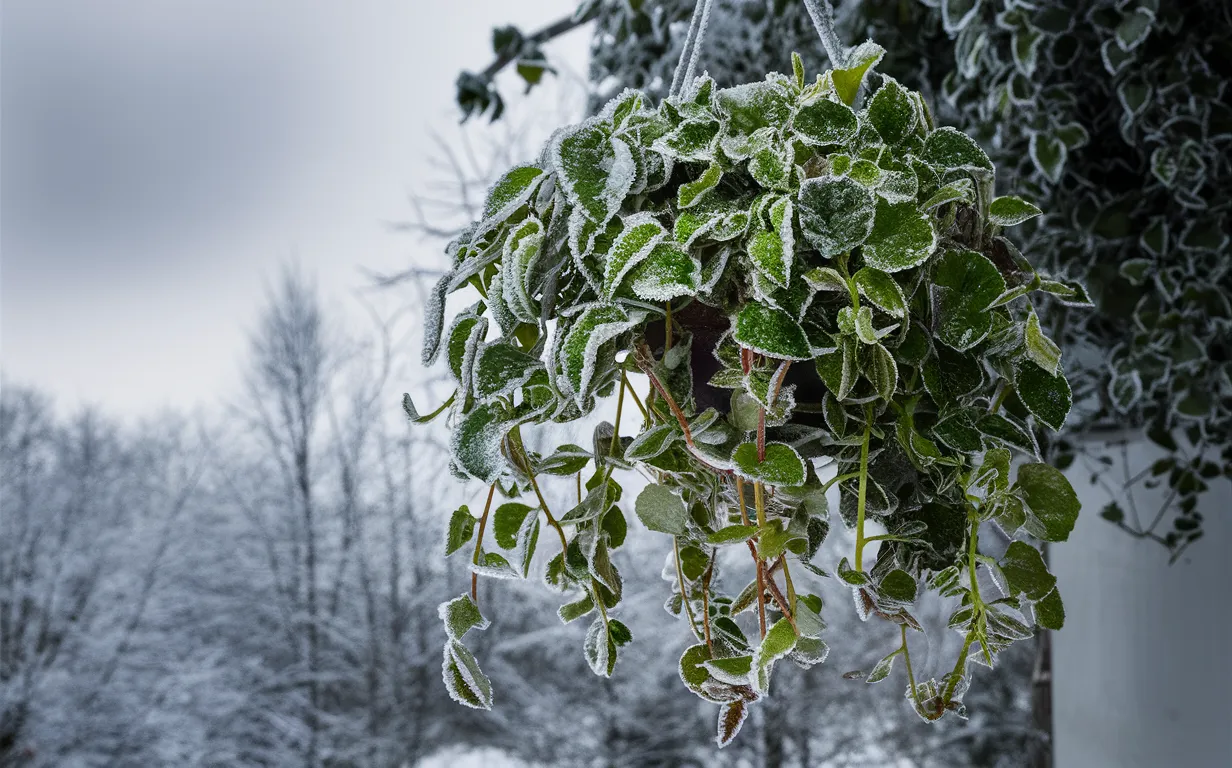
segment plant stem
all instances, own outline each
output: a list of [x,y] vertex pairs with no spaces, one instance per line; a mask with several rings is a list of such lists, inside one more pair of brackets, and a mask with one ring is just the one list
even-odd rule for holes
[[859,471],[850,473],[839,475],[831,479],[822,485],[822,492],[828,491],[830,487],[836,484],[860,477]]
[[[761,637],[765,636],[766,630],[764,574],[760,558],[753,540],[749,538],[746,542],[754,561],[756,573],[759,625]],[[742,476],[736,475],[736,485],[739,509],[744,525],[751,525],[747,512],[744,497],[744,482]]]
[[905,624],[900,624],[901,636],[901,645],[906,667],[912,699],[918,712],[920,706],[918,696],[907,640],[907,628]]
[[865,406],[866,418],[865,430],[861,448],[857,510],[856,543],[854,565],[855,571],[862,571],[862,553],[865,542],[864,535],[864,528],[868,473],[868,460],[871,435],[871,407]]
[[708,649],[713,658],[713,649],[709,616],[709,605],[708,596],[710,584],[713,573],[714,557],[712,556],[708,564],[706,572],[703,578],[702,590],[703,610],[703,627],[705,634],[705,641]]
[[665,331],[665,342],[664,349],[665,353],[671,349],[672,343],[672,305],[670,300],[666,302]]
[[[479,528],[472,560],[473,564],[478,565],[485,528],[494,495],[496,485],[494,482],[490,488],[484,510],[480,519]],[[472,602],[478,605],[477,591],[478,581],[478,574],[472,571],[471,578],[471,592]]]
[[979,593],[977,577],[977,562],[976,557],[978,550],[979,517],[972,509],[969,513],[970,528],[968,538],[968,562],[973,611],[970,628],[965,639],[964,645],[951,674],[951,679],[945,690],[942,700],[944,706],[949,704],[964,666],[971,645],[976,637],[980,615],[983,609],[983,605]]
[[[619,434],[619,430],[622,416],[624,396],[626,389],[626,378],[622,375],[618,398],[614,429],[609,451],[610,455],[614,456],[620,443]],[[608,473],[610,477],[610,468]]]
[[627,390],[632,397],[635,404],[648,424],[650,419],[649,414],[641,399],[627,379],[626,371],[622,367],[621,372],[622,384]]
[[679,539],[674,537],[673,542],[673,546],[676,568],[683,607],[689,622],[690,627],[698,640],[704,640],[703,635],[698,631],[687,593],[679,553]]
[[796,614],[797,604],[797,597],[789,570],[787,557],[785,553],[780,559],[783,569],[788,600],[790,604],[791,612],[793,616]]
[[1007,384],[1006,380],[1003,379],[998,382],[996,393],[989,409],[989,413],[995,413],[999,410],[1010,391],[1010,387]]
[[516,462],[530,479],[532,487],[548,522],[557,532],[562,546],[562,559],[567,553],[567,541],[563,529],[553,516],[537,482],[536,476],[528,456],[527,456],[520,432],[520,427],[514,427],[509,434],[509,444],[512,450]]
[[606,628],[609,624],[609,619],[606,608],[601,596],[600,587],[596,579],[592,576],[591,581],[592,593],[594,601],[599,610]]
[[765,407],[759,407],[758,416],[756,442],[757,448],[758,462],[764,462],[765,458],[766,443],[765,430]]

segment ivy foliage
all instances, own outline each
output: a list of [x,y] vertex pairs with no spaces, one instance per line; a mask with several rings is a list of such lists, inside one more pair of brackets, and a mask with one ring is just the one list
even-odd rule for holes
[[[991,665],[997,653],[1038,626],[1059,628],[1063,614],[1054,579],[1027,538],[1064,542],[1079,515],[1077,498],[1061,472],[1041,461],[1036,429],[1063,426],[1072,400],[1057,347],[1045,334],[1033,302],[1043,294],[1071,295],[1081,287],[1039,274],[1002,231],[1040,213],[1029,200],[995,194],[994,165],[976,142],[950,127],[937,128],[921,95],[872,69],[884,52],[868,42],[854,50],[851,67],[806,79],[798,57],[792,72],[723,89],[704,75],[655,107],[640,91],[626,90],[586,121],[556,131],[535,164],[513,168],[494,186],[479,219],[448,247],[452,267],[435,288],[425,321],[425,364],[443,357],[458,386],[447,404],[455,475],[491,486],[482,515],[461,507],[449,523],[446,553],[469,550],[475,575],[528,578],[543,523],[560,546],[546,565],[545,583],[564,593],[561,621],[590,620],[582,650],[595,674],[610,677],[632,632],[618,619],[624,586],[616,556],[630,525],[617,472],[637,467],[654,480],[630,502],[640,524],[672,538],[666,610],[685,619],[698,640],[680,659],[681,680],[692,693],[719,706],[718,742],[734,738],[750,707],[769,694],[773,671],[788,661],[806,668],[826,659],[821,600],[800,577],[836,577],[852,590],[858,612],[901,625],[903,643],[867,680],[883,680],[897,654],[909,658],[907,631],[921,631],[911,611],[923,588],[939,592],[956,603],[950,625],[966,639],[954,669],[939,679],[909,681],[906,697],[928,721],[961,709],[972,660]],[[466,630],[486,627],[473,592],[441,607],[449,633],[443,673],[454,697],[468,706],[490,707],[493,687],[461,641]],[[615,394],[616,424],[600,423],[591,446],[564,445],[546,456],[525,449],[522,427],[577,421]],[[834,515],[856,532],[855,551],[835,565],[814,562]],[[539,486],[550,477],[577,475],[577,503],[568,510],[549,510]],[[980,528],[998,525],[1016,543],[1000,561],[979,551]],[[717,554],[724,547],[748,548],[753,578],[724,574]],[[445,297],[465,293],[475,302],[447,318]],[[981,566],[1004,591],[996,596],[977,577]],[[636,435],[624,436],[630,412],[641,416]],[[403,404],[412,420],[425,421],[408,396]],[[869,80],[880,83],[861,104],[857,96]],[[836,485],[840,502],[832,512],[825,494]],[[869,542],[880,543],[875,561],[863,558]],[[871,519],[890,533],[866,536]]]
[[[1232,248],[1228,215],[1232,197],[1232,114],[1226,89],[1232,77],[1232,12],[1223,0],[1166,3],[1150,0],[924,0],[890,3],[866,1],[839,4],[838,29],[846,39],[871,33],[890,50],[877,67],[925,93],[944,119],[980,141],[1007,182],[1048,212],[1020,228],[1012,239],[1049,271],[1077,279],[1090,290],[1054,298],[1050,331],[1070,354],[1069,375],[1078,404],[1068,430],[1075,437],[1127,429],[1141,431],[1170,453],[1163,470],[1152,470],[1146,486],[1167,485],[1170,531],[1133,523],[1113,504],[1104,517],[1134,535],[1155,539],[1169,548],[1174,559],[1202,535],[1199,499],[1214,476],[1232,477]],[[683,44],[694,0],[649,0],[635,3],[585,0],[577,10],[596,20],[590,77],[596,92],[595,109],[622,87],[641,88],[661,97]],[[786,51],[800,50],[808,61],[826,56],[811,29],[803,3],[785,0],[714,0],[708,40],[700,61],[720,85],[737,84],[789,65]],[[990,219],[1006,225],[1031,211],[1006,204],[989,210]],[[1077,440],[1057,440],[1046,447],[1060,463],[1073,461]]]

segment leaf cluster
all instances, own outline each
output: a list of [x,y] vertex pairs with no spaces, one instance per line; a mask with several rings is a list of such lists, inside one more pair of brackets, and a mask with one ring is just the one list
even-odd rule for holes
[[[699,697],[719,705],[718,743],[731,741],[752,704],[769,694],[772,671],[784,658],[806,668],[826,657],[821,598],[798,589],[790,574],[830,577],[815,559],[832,521],[826,492],[837,486],[839,518],[857,533],[854,556],[837,564],[834,575],[852,589],[859,612],[902,625],[904,657],[920,584],[959,601],[952,626],[967,638],[955,671],[938,681],[909,682],[908,697],[927,720],[961,708],[970,647],[987,663],[1010,642],[1030,635],[1028,613],[1043,627],[1061,626],[1061,600],[1036,548],[1019,540],[1000,562],[978,552],[979,525],[991,521],[1009,535],[1063,542],[1078,516],[1077,500],[1062,474],[1041,461],[1037,428],[1061,428],[1073,403],[1057,346],[1047,335],[1034,303],[1039,296],[1081,294],[1082,287],[1039,273],[1002,232],[1041,214],[1020,196],[996,196],[994,164],[974,140],[953,128],[937,127],[923,98],[890,77],[871,74],[885,51],[868,42],[848,52],[847,66],[807,80],[798,57],[792,73],[722,89],[705,75],[656,107],[641,92],[626,90],[589,120],[556,131],[536,163],[513,168],[494,185],[480,218],[448,247],[452,267],[435,287],[425,320],[425,364],[443,356],[457,387],[444,407],[452,424],[453,471],[493,488],[479,521],[464,507],[449,524],[449,552],[473,546],[472,571],[485,576],[526,578],[543,520],[561,546],[547,564],[545,581],[568,595],[560,620],[590,619],[583,650],[595,674],[610,676],[631,631],[617,618],[624,584],[614,556],[628,534],[617,470],[637,469],[652,479],[632,505],[644,527],[673,537],[666,610],[685,619],[699,641],[681,659],[681,679]],[[617,424],[601,423],[590,446],[565,445],[543,456],[525,449],[522,427],[580,420],[616,393]],[[445,678],[463,704],[490,706],[491,688],[453,629],[446,651]],[[718,556],[723,547],[748,548],[755,578],[726,594]],[[577,505],[554,516],[538,485],[548,476],[577,477]],[[994,599],[979,592],[978,567],[996,575],[1006,594]],[[628,398],[643,420],[635,437],[620,434]],[[461,291],[477,299],[446,321],[446,297]],[[875,518],[890,533],[866,537],[865,522]],[[880,540],[876,562],[865,564],[864,547]],[[487,525],[503,553],[483,549]],[[474,589],[462,606],[479,616]],[[491,503],[494,493],[531,502]],[[881,83],[862,103],[859,97],[873,78]],[[403,403],[413,421],[422,418],[408,397]],[[645,398],[633,387],[645,377]]]

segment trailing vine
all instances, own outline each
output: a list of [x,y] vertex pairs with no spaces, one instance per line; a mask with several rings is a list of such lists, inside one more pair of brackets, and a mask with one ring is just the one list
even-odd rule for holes
[[[1041,213],[1019,196],[994,196],[994,166],[976,142],[953,128],[937,127],[922,97],[890,77],[871,75],[884,51],[870,42],[842,52],[842,65],[809,81],[797,56],[793,73],[722,89],[706,76],[690,79],[658,105],[627,89],[592,118],[554,133],[536,163],[510,169],[491,190],[482,216],[449,246],[451,268],[434,289],[425,322],[425,365],[443,356],[458,386],[448,402],[426,417],[404,396],[405,411],[418,423],[448,412],[455,475],[488,485],[488,501],[479,520],[464,506],[450,518],[446,552],[470,549],[474,576],[530,578],[543,522],[560,542],[546,563],[543,581],[566,595],[558,614],[564,623],[590,618],[583,651],[594,673],[609,677],[632,634],[619,617],[624,583],[615,558],[629,527],[618,472],[638,471],[649,480],[630,506],[643,527],[672,538],[665,609],[686,621],[696,639],[679,660],[682,682],[700,698],[719,705],[718,744],[731,742],[752,705],[769,694],[773,670],[787,660],[806,668],[826,659],[822,598],[809,590],[809,580],[834,577],[851,589],[859,615],[899,624],[901,641],[867,676],[868,683],[884,680],[900,655],[908,671],[910,705],[927,721],[961,709],[973,661],[991,665],[997,653],[1039,627],[1059,629],[1065,618],[1056,582],[1030,539],[1064,542],[1075,524],[1079,503],[1064,475],[1041,460],[1036,425],[1057,429],[1071,408],[1071,391],[1033,302],[1041,293],[1073,297],[1082,287],[1039,274],[1002,232]],[[490,709],[494,691],[463,637],[489,625],[472,590],[440,606],[447,633],[442,673],[453,698],[468,706]],[[949,626],[964,635],[963,652],[940,679],[917,680],[908,643],[922,586],[956,602]],[[545,455],[526,450],[522,428],[580,420],[615,395],[616,424],[600,423],[590,446],[564,445]],[[826,493],[837,490],[839,518],[855,532],[855,550],[832,566],[816,562],[833,517]],[[576,484],[577,505],[553,515],[541,490],[545,481]],[[1014,541],[998,559],[980,551],[980,531],[996,524]],[[474,298],[445,325],[445,298],[457,292]],[[634,431],[626,418],[634,407],[642,421]],[[870,77],[881,84],[863,99]],[[887,532],[870,536],[871,520]]]

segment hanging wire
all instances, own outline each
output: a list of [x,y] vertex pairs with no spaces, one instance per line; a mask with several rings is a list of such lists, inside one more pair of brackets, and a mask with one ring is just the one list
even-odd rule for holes
[[674,73],[668,97],[673,98],[679,96],[686,84],[691,82],[693,77],[700,54],[702,39],[705,33],[712,4],[712,0],[697,0],[687,35],[682,48],[681,55]]
[[820,37],[821,41],[833,68],[840,69],[847,67],[848,50],[841,41],[837,33],[833,7],[830,0],[804,0],[805,7]]

